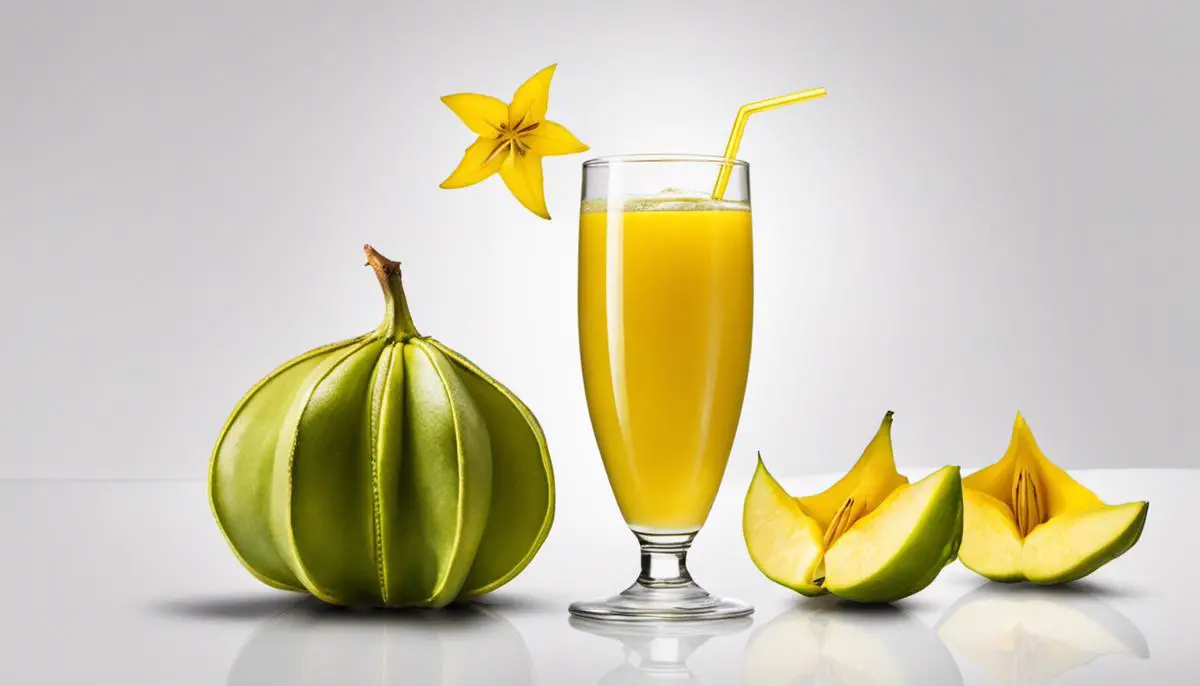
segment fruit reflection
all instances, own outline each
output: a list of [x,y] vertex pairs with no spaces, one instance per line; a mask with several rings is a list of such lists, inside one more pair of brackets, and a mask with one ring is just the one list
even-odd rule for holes
[[831,600],[811,602],[780,614],[752,635],[746,650],[742,683],[758,686],[791,686],[797,684],[841,684],[861,686],[916,684],[924,686],[957,686],[963,683],[957,665],[945,646],[928,626],[896,606],[861,606]]
[[501,616],[476,604],[436,611],[408,611],[354,610],[326,605],[310,598],[263,622],[244,644],[227,675],[227,686],[299,686],[335,683],[344,686],[399,684],[420,684],[424,686],[477,686],[481,684],[523,685],[535,683],[530,655],[520,632]]
[[692,654],[713,637],[741,632],[752,624],[753,620],[748,618],[703,622],[620,623],[595,621],[571,616],[570,625],[577,630],[619,641],[623,647],[624,660],[618,666],[607,673],[597,682],[597,686],[636,686],[646,684],[701,684],[706,682],[694,674],[686,663]]
[[1149,657],[1149,646],[1137,626],[1109,604],[1079,588],[998,587],[988,584],[965,595],[948,610],[937,626],[938,633],[954,653],[979,666],[999,684],[1034,686],[1053,683],[1066,673],[1085,667],[1104,655],[1129,655],[1144,659]]

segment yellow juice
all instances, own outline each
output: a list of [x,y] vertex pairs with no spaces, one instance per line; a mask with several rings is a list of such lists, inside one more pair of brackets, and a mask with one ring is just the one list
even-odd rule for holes
[[611,211],[604,204],[586,205],[581,215],[579,302],[582,364],[590,417],[612,488],[625,520],[635,530],[649,533],[696,531],[704,523],[723,475],[739,419],[745,389],[751,345],[752,303],[752,257],[751,214],[747,205],[697,200],[638,203]]

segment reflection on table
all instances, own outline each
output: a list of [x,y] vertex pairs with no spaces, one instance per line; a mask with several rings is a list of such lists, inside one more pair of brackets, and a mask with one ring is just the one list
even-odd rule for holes
[[1134,623],[1106,602],[1077,586],[1045,588],[1027,585],[1011,586],[987,584],[965,595],[949,608],[937,625],[937,632],[954,653],[983,669],[998,684],[1037,686],[1052,683],[1068,672],[1080,669],[1103,670],[1103,666],[1089,666],[1103,655],[1123,655],[1146,659],[1151,654],[1146,639]]
[[502,616],[476,604],[439,610],[409,611],[355,610],[326,605],[314,599],[307,599],[262,623],[243,646],[226,676],[228,686],[297,686],[335,683],[346,686],[392,684],[419,684],[423,686],[477,686],[481,684],[535,684],[530,654],[520,632]]
[[598,681],[596,686],[635,686],[645,684],[702,684],[686,664],[692,654],[711,638],[743,631],[754,622],[750,617],[706,622],[661,622],[639,623],[603,622],[571,617],[570,625],[577,630],[618,641],[623,647],[621,662]]
[[931,628],[896,606],[863,606],[824,598],[807,602],[777,616],[752,634],[744,658],[742,683],[757,686],[781,686],[799,684],[849,684],[862,685],[919,684],[923,686],[959,686],[963,683],[961,674],[952,656]]

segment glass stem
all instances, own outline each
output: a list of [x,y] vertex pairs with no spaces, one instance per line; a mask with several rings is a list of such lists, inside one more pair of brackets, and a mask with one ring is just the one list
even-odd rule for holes
[[696,532],[677,534],[650,534],[634,531],[641,548],[641,572],[637,581],[638,585],[653,588],[666,588],[692,585],[693,581],[686,565],[687,555]]

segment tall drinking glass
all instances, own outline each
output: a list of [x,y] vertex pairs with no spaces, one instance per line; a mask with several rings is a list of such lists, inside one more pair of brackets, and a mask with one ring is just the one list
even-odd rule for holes
[[[626,522],[641,544],[641,573],[634,584],[615,597],[571,604],[571,613],[594,619],[633,620],[684,620],[741,617],[753,612],[748,604],[711,595],[693,581],[686,567],[687,551],[706,519],[723,476],[742,408],[751,346],[752,302],[752,245],[748,166],[743,162],[703,156],[630,156],[590,160],[584,164],[579,246],[579,328],[582,365],[590,418],[612,489]],[[729,182],[720,202],[711,198],[711,189],[723,167],[729,171]]]

